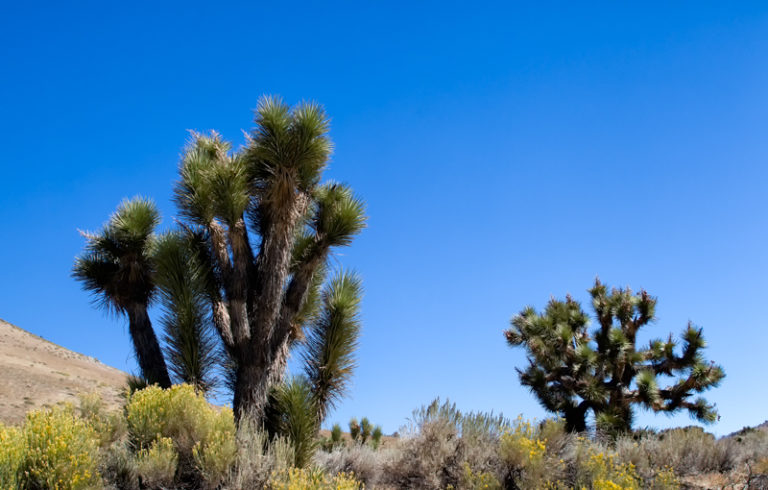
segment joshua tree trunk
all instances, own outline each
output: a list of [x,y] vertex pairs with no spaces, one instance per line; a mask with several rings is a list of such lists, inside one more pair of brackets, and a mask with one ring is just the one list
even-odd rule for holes
[[564,411],[564,415],[566,427],[566,431],[571,432],[582,432],[586,431],[586,415],[589,405],[585,402],[581,402],[579,405],[571,408],[566,408]]
[[157,384],[163,388],[171,387],[171,382],[163,355],[148,314],[146,305],[135,304],[127,307],[127,314],[129,321],[129,331],[133,342],[134,348],[143,377],[151,384]]
[[242,359],[238,361],[238,366],[235,375],[235,381],[233,403],[233,408],[236,419],[239,420],[241,416],[245,415],[253,417],[255,421],[260,421],[267,399],[269,386],[263,381],[265,370],[251,359]]
[[[238,367],[235,374],[235,384],[233,404],[233,409],[237,420],[244,414],[258,420],[262,420],[267,402],[271,386],[283,381],[286,369],[289,352],[288,336],[285,340],[274,350],[258,352],[254,350],[252,355],[243,357],[238,362]],[[256,355],[269,355],[271,357],[260,362]]]

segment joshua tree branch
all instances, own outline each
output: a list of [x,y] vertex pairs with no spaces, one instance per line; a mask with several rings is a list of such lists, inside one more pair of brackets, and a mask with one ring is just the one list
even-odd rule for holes
[[251,319],[251,341],[258,339],[261,343],[265,339],[272,339],[276,322],[279,317],[285,283],[289,273],[292,246],[296,228],[309,203],[309,198],[304,193],[293,196],[291,202],[285,203],[279,208],[281,212],[269,213],[268,227],[264,230],[260,249],[255,264],[255,282],[250,291],[254,294],[253,305],[255,317]]

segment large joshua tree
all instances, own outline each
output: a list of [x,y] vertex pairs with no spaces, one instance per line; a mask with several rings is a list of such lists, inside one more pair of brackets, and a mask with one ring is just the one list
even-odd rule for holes
[[236,152],[218,134],[194,135],[183,155],[175,200],[188,227],[204,232],[207,241],[200,257],[207,257],[212,285],[208,290],[213,312],[213,322],[232,365],[235,413],[262,418],[270,387],[282,381],[290,348],[303,338],[303,327],[317,312],[317,302],[326,264],[334,247],[348,245],[365,224],[364,205],[347,186],[336,183],[321,184],[321,176],[330,156],[332,145],[327,135],[328,119],[320,106],[306,102],[292,109],[277,98],[262,98],[256,112],[256,125],[245,147]]
[[[524,346],[527,351],[529,364],[525,371],[518,370],[521,382],[535,394],[545,409],[563,416],[570,431],[586,430],[586,417],[590,409],[594,414],[598,428],[611,433],[631,431],[634,405],[640,405],[656,412],[674,412],[686,409],[693,418],[706,423],[713,422],[717,416],[715,409],[702,398],[691,399],[694,395],[717,385],[724,376],[723,368],[703,359],[702,351],[706,346],[701,330],[689,323],[682,335],[682,351],[676,352],[677,343],[670,334],[667,340],[655,339],[642,348],[637,346],[637,332],[655,320],[656,299],[643,290],[634,295],[630,289],[609,289],[598,280],[590,291],[597,326],[592,333],[588,331],[590,318],[570,296],[564,301],[552,299],[541,315],[530,306],[513,318],[505,336],[510,346]],[[659,379],[672,378],[672,384],[659,387]]]
[[163,387],[169,387],[171,383],[163,354],[152,326],[147,309],[154,295],[154,267],[152,258],[153,232],[159,221],[159,214],[153,202],[142,198],[135,198],[122,203],[99,233],[83,233],[87,241],[84,253],[76,259],[73,272],[74,277],[82,282],[84,289],[93,293],[99,304],[109,310],[126,316],[135,353],[143,377],[150,383],[156,383]]

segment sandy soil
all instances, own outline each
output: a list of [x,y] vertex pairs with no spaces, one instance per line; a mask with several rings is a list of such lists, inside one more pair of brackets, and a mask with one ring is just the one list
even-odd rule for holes
[[28,410],[54,405],[60,402],[72,402],[77,404],[77,394],[99,392],[108,408],[118,407],[120,394],[125,385],[126,373],[104,364],[93,358],[66,349],[23,330],[0,319],[0,421],[7,423],[19,423]]

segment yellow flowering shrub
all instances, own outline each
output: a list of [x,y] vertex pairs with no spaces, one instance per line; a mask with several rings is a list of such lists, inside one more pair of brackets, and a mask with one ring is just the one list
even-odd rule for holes
[[460,488],[470,490],[482,490],[486,489],[491,490],[501,490],[502,486],[496,476],[489,472],[473,472],[470,466],[467,462],[464,462],[463,467],[463,471]]
[[18,428],[5,426],[0,422],[0,488],[5,489],[17,488],[18,482],[19,470],[24,456],[22,434]]
[[518,475],[519,483],[526,487],[540,487],[546,484],[545,478],[547,473],[551,473],[553,462],[546,462],[547,450],[547,440],[541,438],[538,429],[528,421],[518,417],[513,423],[511,428],[500,437],[499,454],[502,462],[514,473]]
[[671,467],[665,467],[665,468],[657,472],[650,486],[651,489],[656,490],[676,490],[680,488],[680,482]]
[[339,473],[334,476],[330,476],[321,470],[317,469],[307,468],[302,469],[294,467],[273,473],[271,477],[267,488],[271,490],[356,490],[364,488],[363,484],[356,480],[353,474]]
[[93,428],[98,440],[101,449],[105,449],[113,443],[123,437],[127,431],[126,422],[122,413],[118,411],[112,412],[105,411],[104,403],[101,396],[97,393],[78,394],[79,404],[79,415],[89,426]]
[[237,458],[237,447],[231,410],[225,409],[212,421],[212,429],[205,440],[198,441],[193,448],[192,452],[195,465],[209,485],[215,488],[228,476],[233,465]]
[[[235,430],[234,419],[231,409],[225,408],[220,410],[210,405],[202,394],[197,393],[191,385],[175,385],[167,389],[152,386],[133,393],[130,397],[126,406],[126,418],[130,435],[139,448],[145,448],[161,437],[167,437],[173,440],[176,448],[182,457],[192,457],[193,449],[196,445],[199,459],[205,453],[208,446],[219,448],[234,446]],[[234,461],[234,452],[231,452],[232,460],[230,464]]]
[[100,476],[97,470],[98,452],[98,439],[93,429],[83,420],[76,416],[71,405],[48,410],[35,411],[28,413],[22,430],[24,449],[24,455],[21,467],[23,487],[44,488],[56,490],[90,488],[100,483]]
[[590,447],[588,450],[588,457],[583,465],[582,471],[588,481],[584,482],[590,485],[583,488],[590,488],[594,490],[640,490],[642,487],[642,481],[638,476],[632,463],[620,463],[616,461],[614,455],[600,452]]
[[543,460],[546,453],[546,440],[538,439],[538,432],[530,422],[518,417],[513,424],[511,429],[502,434],[500,444],[500,456],[508,465],[518,468],[524,468],[534,466],[540,464]]
[[152,442],[149,447],[139,451],[136,457],[136,466],[138,474],[144,484],[152,488],[169,486],[173,483],[178,465],[178,454],[171,439],[166,437],[162,437]]

